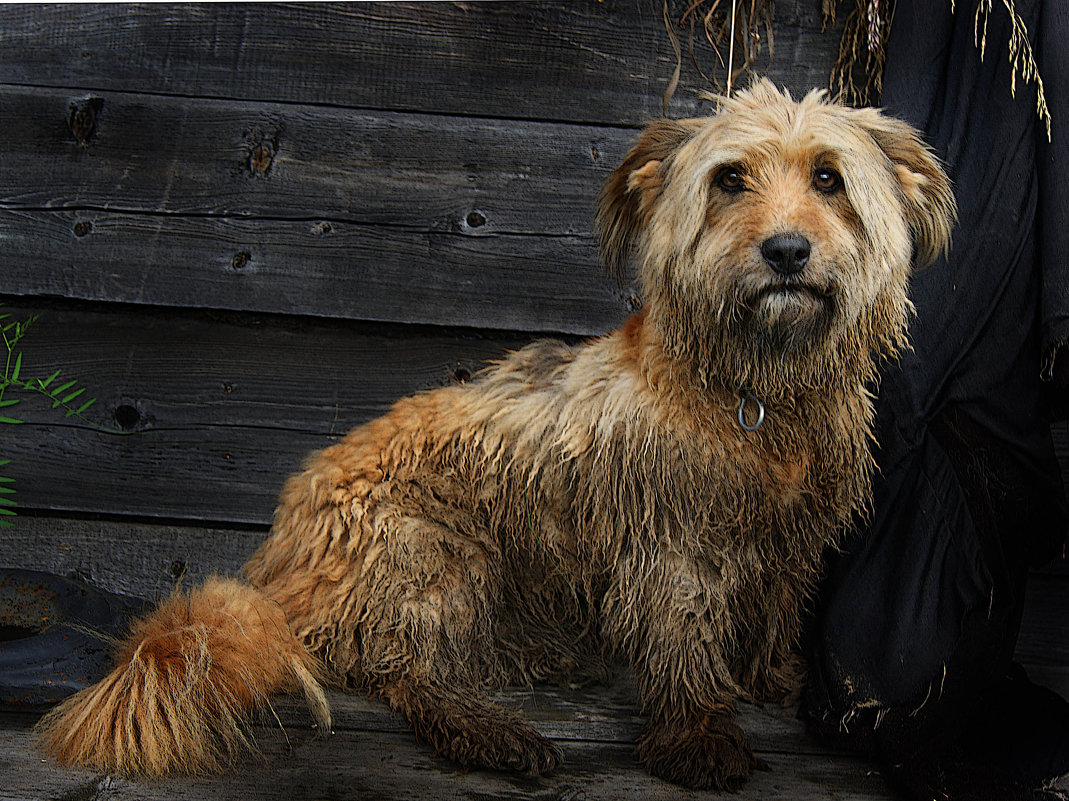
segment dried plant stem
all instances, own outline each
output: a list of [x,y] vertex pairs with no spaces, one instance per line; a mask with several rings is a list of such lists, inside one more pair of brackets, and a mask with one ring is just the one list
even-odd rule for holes
[[[1018,73],[1026,83],[1034,82],[1036,86],[1036,113],[1044,123],[1048,140],[1052,138],[1052,119],[1047,105],[1043,81],[1034,57],[1026,24],[1017,11],[1013,0],[1001,0],[1011,19],[1011,31],[1008,43],[1008,59],[1011,66],[1011,97],[1016,97],[1016,86]],[[980,50],[980,57],[982,61],[986,52],[987,25],[993,6],[993,0],[979,0],[974,21],[974,41]]]
[[[878,101],[882,90],[882,80],[885,61],[885,49],[893,14],[893,3],[888,0],[856,0],[845,22],[841,39],[839,55],[831,73],[829,88],[834,98],[851,105],[868,105]],[[1011,31],[1008,43],[1008,57],[1011,67],[1011,96],[1015,98],[1018,76],[1027,83],[1034,83],[1036,87],[1036,113],[1045,125],[1048,141],[1052,134],[1052,118],[1047,104],[1044,86],[1032,49],[1026,24],[1015,8],[1014,0],[1000,0],[1010,17]],[[978,0],[974,21],[974,39],[982,61],[986,54],[988,21],[994,7],[994,0]],[[835,22],[836,4],[833,0],[824,0],[822,7],[825,25]],[[854,70],[860,66],[866,79],[862,85],[855,83]],[[955,1],[951,0],[951,11],[955,12]]]

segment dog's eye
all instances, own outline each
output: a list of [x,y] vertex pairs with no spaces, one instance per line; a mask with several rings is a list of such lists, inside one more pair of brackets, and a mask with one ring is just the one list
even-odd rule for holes
[[835,170],[828,168],[820,168],[815,171],[813,179],[813,184],[816,189],[825,193],[831,193],[836,191],[842,187],[842,178]]
[[722,168],[718,171],[715,177],[715,182],[718,187],[724,191],[732,193],[742,191],[745,187],[743,173],[739,168],[732,166]]

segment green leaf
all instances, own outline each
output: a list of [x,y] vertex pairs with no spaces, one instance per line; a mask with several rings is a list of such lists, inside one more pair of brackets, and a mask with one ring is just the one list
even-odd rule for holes
[[11,379],[12,382],[18,381],[21,369],[22,362],[22,358],[23,354],[21,352],[17,355]]
[[7,477],[0,476],[0,483],[13,483],[14,479]]
[[0,417],[0,424],[22,424],[23,422],[22,420],[1,416]]
[[15,494],[16,490],[10,487],[6,487],[0,486],[0,494]]
[[16,512],[8,508],[0,507],[0,515],[4,515],[15,516]]
[[49,394],[54,398],[66,391],[72,387],[77,383],[76,379],[67,382],[51,390]]
[[70,404],[73,400],[81,395],[85,392],[85,388],[81,388],[68,395],[62,399],[62,403],[66,405]]
[[47,389],[48,385],[52,383],[59,375],[61,373],[61,369],[58,369],[53,373],[46,379],[42,380],[38,378],[38,382],[40,389]]
[[19,403],[21,399],[7,399],[3,400],[0,400],[0,408],[13,406]]
[[0,497],[0,507],[13,507],[18,505],[14,499],[10,498]]
[[91,398],[81,406],[73,413],[81,415],[96,402],[97,398]]

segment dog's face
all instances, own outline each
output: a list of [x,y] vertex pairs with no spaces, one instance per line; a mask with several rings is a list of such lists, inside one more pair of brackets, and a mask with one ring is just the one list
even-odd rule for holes
[[835,359],[843,342],[853,342],[870,357],[872,350],[891,349],[900,340],[908,305],[907,281],[913,265],[929,263],[947,244],[956,211],[946,174],[910,127],[870,109],[854,110],[825,102],[817,92],[796,103],[764,80],[725,105],[721,114],[705,119],[657,122],[650,126],[611,178],[602,197],[600,220],[604,253],[611,266],[619,266],[634,243],[641,285],[654,320],[662,327],[669,348],[708,362],[714,351],[733,350],[735,360],[811,361],[819,352]]

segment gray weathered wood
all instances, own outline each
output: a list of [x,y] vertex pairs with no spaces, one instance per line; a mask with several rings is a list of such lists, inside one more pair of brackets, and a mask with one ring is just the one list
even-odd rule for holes
[[[536,3],[408,3],[204,5],[120,5],[0,6],[0,83],[335,105],[364,108],[430,111],[484,116],[633,125],[660,113],[661,98],[676,64],[658,0],[614,0],[586,4],[556,0]],[[776,53],[767,73],[798,91],[825,85],[838,45],[838,31],[821,33],[819,4],[810,0],[777,2]],[[693,89],[707,86],[686,57],[686,32],[680,32],[684,48],[683,81],[669,112],[673,117],[691,113],[698,103]],[[697,57],[707,71],[716,61],[700,33],[694,38]],[[672,18],[678,19],[690,3],[672,0]]]
[[123,520],[95,520],[40,517],[26,511],[0,534],[0,566],[36,570],[79,579],[99,588],[123,595],[157,601],[168,597],[175,589],[196,587],[211,575],[238,575],[242,567],[266,536],[266,526],[245,529],[164,524]]
[[[148,310],[123,310],[123,314],[57,309],[46,313],[24,340],[24,377],[45,377],[58,367],[99,400],[86,414],[98,428],[60,417],[44,402],[31,396],[9,411],[27,422],[4,428],[4,453],[15,460],[4,471],[15,478],[19,504],[31,508],[261,524],[268,522],[283,478],[296,470],[309,452],[329,445],[355,425],[382,413],[399,397],[465,377],[527,339],[410,326],[381,328],[273,317],[227,321]],[[21,318],[26,307],[13,304],[9,309]]]
[[92,93],[101,104],[88,142],[79,142],[68,123],[72,105],[83,101],[87,93],[0,86],[0,107],[6,122],[0,153],[5,175],[0,188],[0,207],[15,209],[69,208],[362,223],[425,231],[491,234],[590,235],[598,190],[611,169],[621,161],[637,132],[627,129],[433,115],[358,111],[331,107],[104,92]]
[[[11,176],[0,199],[0,230],[9,258],[6,292],[162,305],[198,306],[443,324],[458,323],[522,330],[592,332],[619,318],[632,294],[600,276],[589,234],[594,194],[607,168],[617,162],[632,134],[615,129],[394,114],[365,114],[307,103],[357,103],[348,95],[327,100],[312,91],[318,86],[345,93],[396,81],[350,80],[354,60],[365,76],[380,75],[375,59],[383,59],[410,79],[408,100],[400,106],[478,113],[485,87],[472,96],[464,69],[482,70],[497,84],[520,64],[523,78],[586,107],[614,97],[613,86],[634,87],[635,74],[622,68],[664,31],[656,3],[598,5],[581,14],[572,6],[491,4],[473,6],[262,6],[253,14],[235,9],[128,7],[114,13],[107,8],[0,8],[0,82],[68,86],[86,63],[106,54],[84,92],[8,86],[0,95],[0,107],[10,124],[0,152]],[[828,50],[811,46],[816,10],[795,3],[777,21],[791,64],[826,65]],[[78,143],[70,123],[72,104],[97,89],[96,126]],[[602,41],[620,52],[597,67],[595,96],[575,82]],[[528,59],[548,46],[573,55],[567,83],[545,78],[544,69],[569,70],[569,62],[556,57],[532,72]],[[147,211],[185,214],[256,215],[269,221],[188,220],[128,214]],[[300,77],[301,96],[253,92],[271,74],[270,86],[294,89],[292,75]],[[528,61],[518,62],[510,46],[499,50],[497,38],[521,37]],[[530,97],[522,81],[506,86],[507,98]],[[292,66],[316,63],[314,87]],[[224,42],[237,48],[246,69],[236,70]],[[72,216],[29,211],[57,207],[81,210]],[[431,91],[443,76],[460,94]],[[492,235],[504,233],[565,235],[564,239]],[[284,104],[232,100],[241,96],[288,101]],[[560,120],[555,101],[538,116]],[[153,72],[153,59],[162,51],[167,69]],[[269,145],[271,160],[257,160],[256,147]],[[137,40],[136,54],[114,43]],[[148,96],[144,92],[170,92],[181,97]],[[409,36],[435,43],[428,51]],[[330,73],[343,62],[345,75]]]
[[[39,315],[22,342],[22,378],[45,377],[60,367],[64,379],[77,379],[98,402],[85,413],[91,424],[114,431],[230,426],[279,429],[329,436],[341,435],[354,425],[381,414],[399,397],[465,379],[492,361],[530,342],[533,337],[467,329],[411,326],[377,326],[274,316],[216,315],[119,306],[38,306],[15,300],[2,308],[16,319],[26,319],[33,311]],[[46,424],[60,420],[47,401],[21,391],[22,404],[8,412],[32,424]],[[134,421],[116,420],[118,406],[132,406],[138,412]]]
[[[380,706],[331,694],[339,724],[330,738],[315,737],[308,727],[308,717],[283,706],[280,716],[286,732],[268,723],[256,733],[264,758],[247,760],[220,777],[143,782],[100,776],[91,772],[62,770],[41,759],[32,751],[29,715],[0,716],[0,798],[21,801],[43,797],[92,797],[110,801],[125,799],[277,799],[282,786],[309,798],[427,799],[518,798],[573,799],[706,799],[711,794],[685,791],[649,776],[631,757],[630,735],[638,727],[619,700],[604,691],[589,693],[587,702],[570,698],[562,702],[558,692],[509,693],[535,716],[535,726],[561,743],[566,761],[552,777],[532,778],[486,771],[465,772],[436,755],[405,730],[403,722],[387,717]],[[817,799],[882,801],[891,797],[882,780],[862,759],[827,751],[804,737],[791,709],[742,710],[741,723],[751,733],[756,749],[772,770],[758,773],[736,798],[802,801]],[[560,731],[558,719],[570,717],[576,706],[586,709],[589,716]],[[612,730],[618,720],[624,728]]]
[[[152,783],[102,776],[90,771],[59,769],[33,752],[30,730],[35,716],[24,714],[0,716],[0,800],[29,801],[44,797],[194,801],[201,799],[278,799],[280,786],[308,798],[430,799],[519,798],[566,799],[707,799],[716,795],[685,791],[648,776],[631,756],[631,743],[642,722],[633,710],[633,699],[625,681],[612,686],[570,690],[546,688],[533,691],[511,690],[498,696],[505,703],[519,706],[541,732],[557,740],[565,751],[565,762],[554,775],[538,779],[486,771],[463,772],[416,740],[403,720],[389,714],[381,704],[338,693],[329,694],[335,717],[334,734],[323,739],[309,729],[309,716],[295,699],[277,700],[278,723],[269,718],[254,731],[263,756],[246,760],[219,777],[173,779]],[[889,801],[893,796],[870,764],[859,758],[835,752],[808,737],[793,708],[741,706],[740,724],[771,771],[757,773],[735,798],[794,801]],[[1065,686],[1065,670],[1052,671],[1053,685]]]
[[[633,760],[630,746],[581,742],[562,743],[566,762],[552,777],[534,778],[485,771],[463,772],[405,734],[338,732],[325,742],[303,732],[274,733],[261,737],[263,761],[248,761],[219,777],[148,782],[102,776],[88,771],[55,769],[32,752],[27,724],[15,729],[9,723],[0,730],[0,781],[5,782],[0,797],[4,801],[35,801],[43,797],[113,801],[276,801],[281,797],[317,799],[326,798],[438,801],[469,799],[557,799],[561,801],[639,799],[658,801],[717,798],[707,792],[686,791],[648,775]],[[768,753],[760,755],[772,769],[757,774],[735,798],[744,801],[890,801],[893,797],[878,774],[861,759],[850,755],[820,756]]]
[[[178,307],[229,309],[385,321],[475,326],[520,331],[597,333],[622,320],[637,305],[633,290],[605,276],[598,265],[595,245],[589,238],[500,235],[478,238],[447,232],[411,232],[387,227],[334,223],[326,233],[317,222],[62,211],[58,212],[0,210],[0,237],[11,260],[2,288],[14,293]],[[73,231],[87,221],[92,229],[80,238]]]

